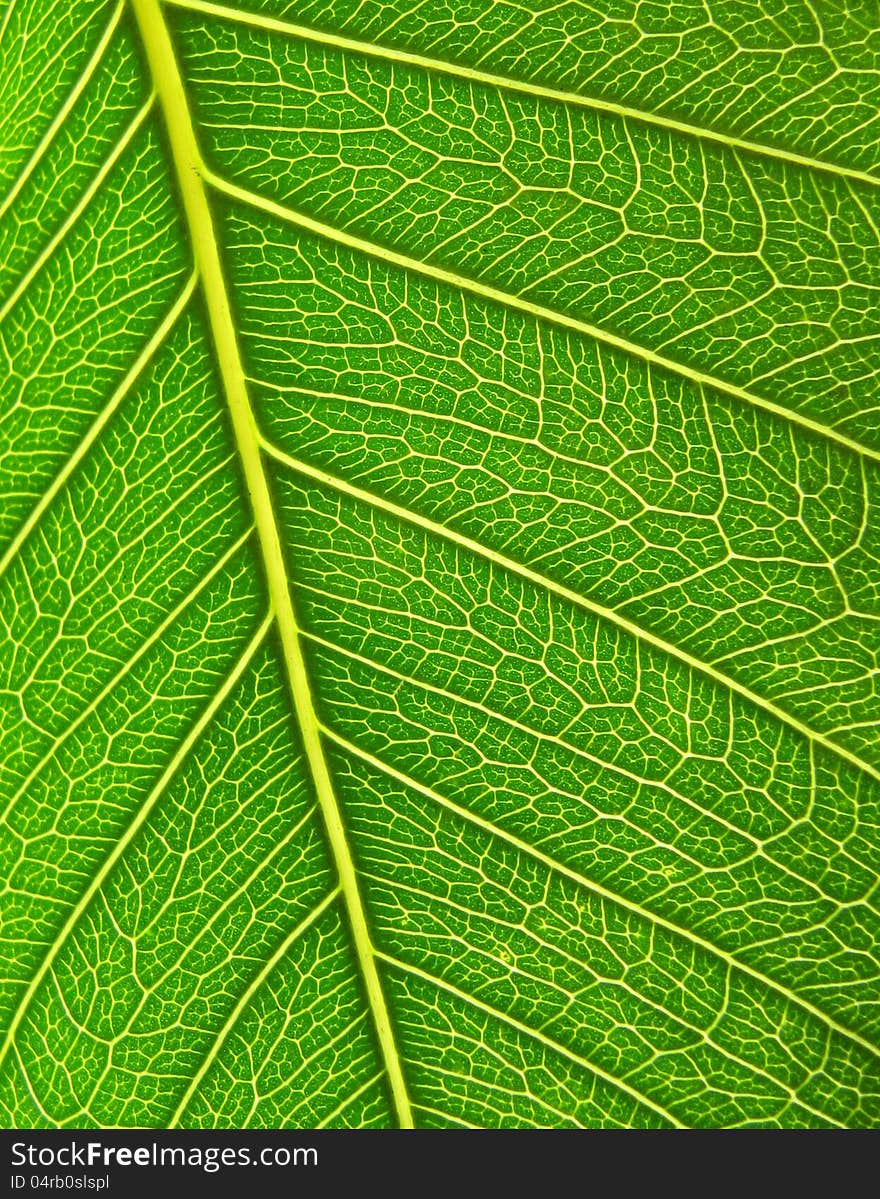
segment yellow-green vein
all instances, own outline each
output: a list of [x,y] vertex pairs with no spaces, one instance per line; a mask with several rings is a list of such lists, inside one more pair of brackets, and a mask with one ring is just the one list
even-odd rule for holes
[[287,454],[269,441],[263,441],[267,453],[289,469],[351,498],[388,513],[397,519],[418,527],[430,534],[460,547],[592,614],[617,626],[635,638],[674,658],[732,691],[795,730],[809,742],[816,744],[880,781],[880,770],[825,735],[817,732],[779,706],[713,666],[643,628],[613,609],[608,608],[482,543],[422,515]]
[[294,942],[316,922],[339,895],[341,889],[337,886],[309,913],[294,927],[264,964],[241,995],[212,1043],[211,1047],[186,1089],[168,1123],[169,1128],[176,1127],[201,1083],[245,1009],[276,966],[284,959]]
[[280,639],[292,701],[347,910],[355,948],[400,1126],[412,1127],[412,1116],[403,1072],[380,979],[355,868],[324,753],[284,562],[282,547],[240,355],[194,129],[172,43],[158,0],[131,0],[165,121],[181,196],[204,293],[214,344],[243,472],[250,497],[274,615]]
[[614,905],[689,942],[704,952],[723,962],[729,970],[737,971],[778,994],[789,1003],[807,1012],[834,1033],[858,1045],[873,1057],[880,1057],[880,1048],[855,1031],[837,1021],[807,999],[694,932],[587,877],[506,830],[441,795],[436,791],[378,758],[328,727],[322,725],[322,733],[331,741],[406,788],[412,789],[437,806],[445,809],[463,821],[506,843],[519,852],[544,866],[551,872],[568,880],[594,894],[607,903]]
[[5,320],[35,277],[83,214],[146,120],[152,107],[153,96],[146,100],[95,175],[70,213],[20,279],[10,295],[0,309],[0,321]]
[[428,262],[424,262],[320,221],[235,184],[203,166],[204,177],[216,190],[239,202],[321,238],[459,290],[467,292],[529,316],[570,330],[689,380],[699,386],[712,388],[759,408],[870,459],[880,461],[880,452],[791,408],[787,408],[747,389],[662,355],[644,346],[580,319],[531,301]]
[[23,523],[0,560],[0,579],[3,576],[29,536],[65,484],[86,456],[109,421],[144,371],[186,308],[195,288],[196,276],[193,271],[181,292],[140,353],[105,406],[99,414]]
[[236,9],[206,0],[165,0],[172,6],[323,46],[458,78],[467,82],[588,109],[650,125],[669,132],[710,141],[737,150],[778,160],[797,166],[821,171],[875,186],[880,185],[880,178],[870,173],[791,151],[765,143],[738,137],[600,98],[554,88],[470,67],[464,64],[331,33],[250,11]]
[[119,0],[109,23],[75,84],[20,172],[17,178],[0,204],[0,220],[4,216],[19,194],[41,159],[72,111],[97,69],[119,24],[124,8],[124,0]]
[[17,1031],[41,983],[77,924],[103,886],[111,871],[137,835],[180,767],[209,725],[244,673],[267,634],[271,623],[271,616],[265,618],[231,671],[180,744],[151,792],[68,916],[33,976],[8,1026],[0,1052],[1,1066],[14,1042]]
[[563,1057],[600,1078],[612,1087],[626,1094],[636,1103],[651,1110],[676,1128],[687,1127],[669,1111],[629,1084],[604,1070],[592,1061],[551,1038],[539,1030],[528,1026],[506,1013],[461,990],[452,984],[400,959],[381,953],[381,958],[388,966],[419,978],[427,984],[452,996],[464,1004],[481,1012],[490,1019],[507,1025],[528,1039],[536,1042],[557,1055]]
[[59,749],[114,691],[151,649],[187,610],[190,606],[226,568],[251,536],[253,530],[249,528],[216,560],[210,568],[183,597],[146,636],[138,645],[136,651],[124,662],[95,696],[79,711],[74,719],[55,737],[18,788],[10,797],[0,813],[0,823],[5,822],[20,798],[27,793],[31,785]]

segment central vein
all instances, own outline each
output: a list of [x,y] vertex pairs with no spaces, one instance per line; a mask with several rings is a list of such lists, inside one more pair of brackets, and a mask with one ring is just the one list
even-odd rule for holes
[[262,457],[256,423],[249,398],[193,125],[180,72],[159,0],[131,0],[158,98],[162,107],[196,263],[201,281],[233,430],[254,515],[272,605],[280,637],[294,710],[327,832],[349,918],[354,943],[400,1126],[413,1127],[411,1110],[351,853],[325,758],[282,553],[281,541]]

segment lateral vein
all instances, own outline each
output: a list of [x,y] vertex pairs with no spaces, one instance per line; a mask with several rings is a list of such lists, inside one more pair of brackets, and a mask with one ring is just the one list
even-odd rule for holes
[[449,811],[464,821],[501,840],[554,873],[638,917],[688,941],[698,948],[722,961],[731,970],[735,970],[774,991],[788,1002],[808,1013],[837,1035],[855,1043],[874,1057],[880,1057],[880,1048],[855,1031],[836,1020],[810,1001],[692,931],[603,886],[506,830],[472,812],[378,758],[327,726],[322,726],[322,733],[331,741],[405,787],[411,788],[436,805]]
[[604,1070],[593,1062],[539,1031],[524,1024],[519,1020],[471,995],[444,980],[400,959],[381,952],[380,957],[391,967],[416,977],[497,1021],[506,1024],[522,1035],[594,1074],[616,1089],[624,1092],[640,1105],[646,1107],[677,1128],[686,1128],[684,1124],[659,1104],[621,1079]]
[[30,265],[0,309],[0,322],[5,320],[32,281],[83,214],[144,123],[152,108],[153,96],[146,100],[89,184],[76,204],[39,254]]
[[[251,536],[252,529],[248,528],[214,563],[211,567],[140,643],[131,657],[125,660],[100,691],[80,711],[77,715],[52,742],[18,788],[11,796],[0,812],[0,824],[5,823],[18,801],[57,753],[59,749],[98,708],[144,657],[161,639],[187,609],[225,569]],[[3,885],[8,888],[8,879]]]
[[465,291],[502,306],[573,331],[704,387],[729,395],[772,414],[867,458],[880,462],[880,452],[791,408],[787,408],[739,386],[665,356],[596,325],[430,263],[424,262],[315,219],[231,182],[203,165],[203,176],[214,189],[241,203],[324,239],[461,291]]
[[245,989],[232,1009],[223,1025],[212,1042],[210,1048],[179,1102],[168,1124],[168,1129],[177,1127],[181,1118],[192,1098],[223,1046],[227,1038],[248,1005],[272,971],[284,958],[295,941],[302,935],[319,919],[338,896],[341,889],[338,885],[296,925],[267,960]]
[[180,744],[149,795],[74,907],[46,953],[31,980],[8,1026],[0,1052],[0,1066],[13,1044],[19,1027],[41,983],[82,916],[103,886],[111,871],[130,845],[169,785],[174,776],[244,673],[267,634],[271,623],[271,613],[263,621],[219,689],[211,699]]
[[3,576],[46,510],[82,461],[175,325],[185,309],[194,291],[197,277],[193,271],[170,309],[155,330],[107,403],[19,529],[0,560],[0,579]]
[[4,216],[19,194],[96,72],[118,26],[124,9],[124,0],[119,1],[105,30],[79,77],[16,179],[0,205],[0,220]]
[[288,581],[279,532],[239,350],[196,137],[183,84],[170,37],[158,0],[131,0],[163,114],[204,296],[234,434],[254,515],[274,617],[280,639],[292,702],[345,902],[355,949],[400,1126],[412,1128],[412,1115],[403,1072],[380,979],[354,864],[325,757]]
[[663,130],[709,141],[738,150],[876,186],[880,185],[880,178],[870,173],[760,142],[731,135],[600,98],[528,82],[454,62],[316,29],[280,19],[203,0],[165,0],[170,6],[316,44],[449,76],[473,83],[600,112],[643,123]]
[[262,439],[266,452],[289,469],[351,498],[388,513],[397,519],[420,528],[430,534],[460,547],[592,614],[619,627],[635,638],[680,661],[767,712],[812,742],[880,781],[880,770],[825,735],[817,732],[794,716],[730,676],[638,625],[613,609],[607,607],[455,530],[440,524],[411,509],[406,508],[287,454],[268,440]]

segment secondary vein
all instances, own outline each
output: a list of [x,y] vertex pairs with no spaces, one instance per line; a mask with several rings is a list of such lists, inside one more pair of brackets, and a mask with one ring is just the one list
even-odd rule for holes
[[436,58],[396,48],[319,30],[280,19],[203,0],[166,0],[171,6],[308,42],[457,78],[467,82],[588,109],[636,121],[671,132],[710,141],[734,149],[783,161],[792,165],[823,172],[875,186],[880,185],[880,178],[870,173],[760,142],[742,138],[629,106],[575,92],[558,89],[471,67],[458,62]]
[[[0,824],[6,823],[19,800],[28,793],[29,789],[58,751],[130,674],[152,648],[158,644],[167,632],[221,573],[226,569],[251,536],[253,529],[249,528],[233,542],[184,596],[142,640],[133,654],[123,662],[102,688],[54,738],[21,784],[5,803],[0,813]],[[11,888],[8,878],[0,888],[0,894]]]
[[196,277],[193,271],[169,310],[143,348],[105,406],[99,413],[81,440],[22,524],[0,559],[0,579],[21,551],[28,538],[56,497],[90,451],[105,427],[127,397],[169,335],[189,303],[195,287]]
[[18,1029],[40,985],[81,918],[103,886],[114,867],[128,848],[167,789],[174,776],[241,678],[266,636],[270,618],[266,618],[251,639],[229,674],[178,747],[149,796],[112,850],[71,912],[43,958],[39,967],[33,976],[8,1026],[5,1039],[0,1047],[0,1065],[13,1046]]
[[98,69],[120,21],[124,7],[124,0],[119,1],[105,30],[90,58],[61,107],[43,135],[0,205],[0,220],[4,216],[15,200],[45,154],[57,134],[64,124]]
[[203,166],[204,177],[215,189],[240,203],[314,235],[405,270],[415,272],[438,283],[475,295],[505,308],[517,310],[535,319],[560,326],[693,382],[734,397],[874,461],[880,461],[880,452],[791,408],[786,407],[738,385],[655,352],[648,347],[578,318],[428,262],[423,261],[312,218],[301,212],[235,184]]
[[200,1066],[180,1100],[168,1124],[168,1128],[178,1128],[182,1117],[198,1088],[242,1014],[276,966],[284,959],[294,942],[308,930],[324,913],[337,897],[340,889],[338,885],[300,921],[282,941],[251,981],[241,995],[214,1039]]
[[0,323],[6,319],[36,276],[84,214],[102,186],[143,126],[151,111],[153,100],[151,95],[142,105],[65,219],[30,265],[0,309]]
[[622,629],[635,638],[678,660],[765,711],[815,744],[879,781],[880,770],[828,736],[818,732],[781,707],[710,664],[637,624],[616,610],[607,607],[539,572],[446,525],[442,525],[412,509],[400,505],[286,453],[268,440],[264,440],[265,451],[290,470],[355,500],[388,513],[393,517],[463,549],[497,566]]
[[331,741],[405,787],[412,789],[433,803],[494,838],[500,839],[557,875],[594,894],[607,903],[614,905],[689,942],[701,950],[723,962],[729,970],[735,970],[782,996],[787,1002],[807,1012],[834,1033],[858,1045],[874,1058],[880,1057],[880,1048],[855,1030],[840,1022],[805,997],[695,932],[634,901],[618,891],[613,891],[498,825],[465,808],[374,755],[325,725],[321,732]]
[[381,957],[389,966],[419,978],[430,986],[445,992],[466,1005],[481,1012],[490,1019],[506,1024],[522,1035],[558,1055],[589,1071],[616,1089],[624,1092],[640,1106],[648,1108],[674,1127],[682,1129],[688,1127],[667,1109],[622,1079],[601,1068],[596,1062],[581,1055],[560,1042],[554,1040],[539,1029],[526,1025],[501,1009],[497,1009],[439,977],[433,975],[410,963],[383,953]]
[[319,802],[350,923],[354,945],[391,1090],[398,1121],[402,1127],[412,1127],[413,1120],[403,1072],[380,979],[354,864],[324,752],[286,572],[280,536],[238,345],[196,137],[183,84],[170,37],[158,0],[131,0],[163,115],[204,297],[239,456],[254,515],[273,612],[281,643],[290,693],[311,775]]

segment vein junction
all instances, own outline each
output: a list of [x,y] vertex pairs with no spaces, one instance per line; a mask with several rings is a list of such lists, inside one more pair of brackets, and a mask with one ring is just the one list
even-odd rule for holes
[[185,93],[158,0],[132,0],[165,119],[207,306],[238,450],[254,513],[272,605],[281,642],[296,717],[325,824],[348,913],[355,946],[400,1125],[410,1128],[412,1119],[406,1087],[370,939],[365,912],[341,816],[326,763],[292,603],[281,544],[242,367],[210,210],[204,188],[201,163]]
[[[21,872],[48,839],[70,851],[56,874],[80,902],[49,908],[48,887],[31,901],[58,935],[32,974],[3,1050],[48,1123],[61,1103],[33,1074],[42,1025],[77,1029],[103,1064],[78,1097],[83,1119],[98,1121],[131,1039],[143,1037],[164,990],[222,996],[182,1095],[179,1061],[171,1061],[177,1124],[219,1119],[244,1086],[243,1121],[265,1119],[276,1099],[271,1046],[261,1066],[253,1030],[302,1028],[319,1010],[302,988],[327,986],[323,1005],[347,1013],[301,1071],[377,1029],[383,1061],[365,1052],[353,1091],[329,1097],[321,1118],[345,1121],[383,1075],[390,1080],[399,1124],[413,1121],[683,1124],[698,1119],[846,1124],[866,1117],[877,1050],[867,937],[872,929],[871,763],[760,693],[764,675],[739,671],[749,652],[736,635],[706,670],[698,647],[659,634],[560,569],[573,559],[632,588],[634,575],[657,576],[644,595],[678,608],[655,561],[667,548],[672,521],[632,558],[615,538],[679,512],[715,470],[722,494],[695,515],[757,572],[764,547],[738,546],[736,522],[752,530],[737,471],[782,511],[774,468],[800,497],[778,560],[839,578],[845,612],[809,630],[820,659],[819,633],[854,637],[856,561],[870,525],[872,453],[779,411],[724,406],[712,379],[690,377],[697,407],[677,402],[665,361],[647,361],[632,344],[583,350],[602,330],[318,219],[207,170],[200,159],[159,5],[137,5],[160,87],[218,358],[257,526],[259,560],[247,518],[197,556],[212,521],[191,500],[209,490],[220,527],[239,500],[227,437],[205,433],[216,395],[188,261],[174,273],[144,349],[0,561],[6,586],[79,577],[52,539],[59,512],[88,524],[93,460],[137,409],[189,422],[177,454],[139,482],[201,468],[175,495],[192,572],[167,614],[150,625],[128,606],[126,652],[67,724],[56,722],[13,790],[2,833],[10,844],[35,797],[65,795],[58,825],[22,840],[3,898],[18,902]],[[190,689],[143,742],[136,769],[148,772],[150,748],[172,745],[179,830],[161,823],[168,769],[118,839],[104,835],[89,859],[66,831],[132,735],[126,726],[103,746],[116,698],[155,678],[167,641]],[[250,861],[192,936],[150,974],[150,938],[181,940],[190,895],[223,891],[188,808],[222,811],[230,788],[243,813],[253,797],[283,795],[254,834]],[[143,992],[107,1034],[101,1005],[112,989],[103,975],[86,1014],[64,971],[101,934],[125,957],[119,972]],[[317,870],[307,848],[316,797],[296,794],[299,763],[283,678],[274,693],[275,631],[340,882]],[[839,490],[822,502],[839,516],[848,500],[865,500],[832,550],[808,513],[818,445],[827,451]],[[102,199],[108,177],[145,152],[156,97],[144,96],[121,124],[111,160],[76,211]],[[0,322],[7,331],[77,230],[72,219],[9,294]],[[579,384],[597,367],[596,411],[584,422],[552,392],[568,367]],[[175,876],[163,912],[145,919],[136,862]],[[225,946],[236,968],[222,988],[199,962],[241,922],[251,938]],[[647,458],[649,470],[699,481],[667,503],[631,470]],[[232,234],[229,280],[223,278],[207,190],[215,188]],[[221,655],[190,610],[247,638],[243,653]],[[48,650],[21,695],[30,720],[54,663]],[[351,958],[351,928],[368,1005],[337,982]],[[650,402],[645,454],[631,447],[639,395]],[[253,375],[245,381],[228,299],[245,283],[237,324]],[[61,630],[105,602],[91,580]],[[270,769],[253,768],[256,723],[276,752]],[[158,573],[149,532],[134,529],[131,551]],[[319,728],[301,646],[331,718]],[[225,734],[236,744],[228,776],[211,782]],[[583,529],[583,513],[610,522],[610,545]],[[100,744],[95,774],[78,775],[84,744]],[[794,640],[784,627],[767,634],[769,650],[788,653]],[[291,550],[302,628],[291,603],[284,557]],[[9,990],[32,960],[16,945]],[[858,720],[841,714],[836,727],[857,746]],[[232,10],[198,2],[201,15],[234,20]],[[268,618],[258,584],[261,560],[272,600]],[[39,153],[12,186],[25,196]],[[238,834],[228,818],[211,831],[220,843]],[[301,1043],[287,1030],[275,1039],[295,1058]],[[132,393],[149,366],[150,405]],[[260,608],[230,604],[224,581]],[[865,1079],[865,1107],[850,1095],[853,1076]],[[361,893],[369,898],[378,951],[367,929]],[[168,1043],[190,1017],[173,1008]],[[548,529],[570,530],[570,542],[549,544]],[[704,587],[709,573],[695,564],[689,583]],[[118,11],[100,45],[113,45]],[[385,373],[401,390],[375,385]]]

